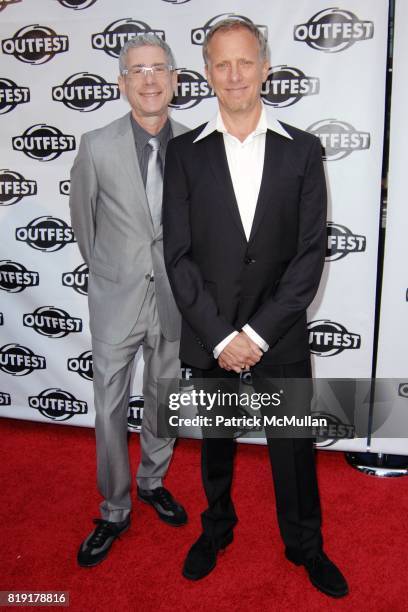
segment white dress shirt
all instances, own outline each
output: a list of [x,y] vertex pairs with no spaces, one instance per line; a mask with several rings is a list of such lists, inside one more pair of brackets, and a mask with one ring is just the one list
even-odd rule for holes
[[[254,131],[249,134],[243,142],[227,131],[220,112],[206,125],[194,142],[201,140],[213,132],[217,131],[222,132],[229,169],[241,220],[247,240],[249,240],[263,174],[266,134],[269,129],[291,139],[291,137],[279,122],[268,113],[266,108],[262,104],[262,111],[257,125]],[[247,323],[242,329],[264,352],[268,350],[269,346]],[[213,354],[216,359],[238,332],[234,331],[221,341],[214,349]]]

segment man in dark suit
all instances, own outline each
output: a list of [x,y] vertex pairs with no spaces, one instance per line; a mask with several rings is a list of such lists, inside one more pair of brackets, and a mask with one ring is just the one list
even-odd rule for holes
[[[326,190],[319,140],[310,134],[279,122],[269,115],[260,98],[261,84],[266,79],[269,66],[267,44],[262,34],[253,24],[235,20],[225,20],[216,24],[208,33],[203,48],[207,79],[218,97],[219,114],[210,122],[173,140],[168,146],[164,186],[163,212],[165,261],[171,286],[183,319],[180,350],[181,360],[191,366],[195,377],[208,378],[237,377],[241,371],[250,368],[254,380],[274,377],[311,379],[311,368],[305,312],[317,291],[324,261],[326,238]],[[342,574],[322,550],[321,517],[312,438],[268,439],[276,498],[278,520],[287,559],[298,565],[304,565],[313,584],[323,592],[334,597],[346,596],[349,588]],[[232,541],[236,517],[230,493],[233,468],[233,439],[203,439],[202,474],[209,507],[202,515],[203,532],[187,555],[183,571],[185,577],[194,580],[204,577],[216,566],[217,553]]]

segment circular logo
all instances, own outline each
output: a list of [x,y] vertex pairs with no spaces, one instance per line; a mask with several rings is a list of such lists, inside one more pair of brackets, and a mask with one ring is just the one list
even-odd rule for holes
[[40,393],[38,396],[32,396],[28,398],[30,407],[39,411],[44,416],[49,419],[56,421],[64,421],[80,414],[87,414],[87,402],[78,400],[70,393],[58,388],[49,388]]
[[[194,29],[191,32],[191,40],[192,44],[197,45],[203,45],[206,35],[211,28],[216,24],[221,21],[225,19],[233,19],[242,21],[253,24],[252,20],[245,16],[240,15],[233,13],[224,13],[216,16],[207,21],[203,27]],[[257,25],[257,27],[263,34],[267,40],[268,35],[268,31],[267,26],[263,25]]]
[[361,345],[361,336],[357,334],[351,333],[341,324],[327,320],[319,320],[308,323],[310,352],[321,357],[328,357],[336,355],[347,349],[359,349]]
[[87,8],[93,5],[98,0],[56,0],[64,7],[76,10],[82,10]]
[[285,107],[290,106],[298,102],[303,96],[315,95],[319,93],[320,83],[318,77],[308,77],[300,70],[296,68],[283,65],[282,66],[270,67],[267,79],[262,87],[262,96],[265,103],[274,107]]
[[128,410],[128,428],[133,431],[137,431],[140,432],[142,424],[144,400],[143,395],[135,395],[130,397],[129,401]]
[[92,352],[93,351],[89,350],[84,352],[76,358],[72,358],[68,359],[67,363],[67,367],[68,371],[76,372],[83,378],[86,380],[91,381],[93,380],[93,361]]
[[72,229],[64,220],[49,216],[43,216],[32,220],[27,226],[16,229],[16,240],[25,242],[31,247],[37,250],[48,252],[52,252],[60,250],[67,244],[75,242],[75,237]]
[[0,114],[5,114],[13,110],[19,104],[28,103],[30,100],[30,91],[28,87],[20,87],[12,80],[0,77]]
[[171,107],[179,110],[191,108],[199,104],[201,100],[216,96],[204,77],[199,73],[195,71],[186,69],[181,69],[178,73],[178,78],[176,92],[170,104]]
[[163,30],[154,30],[149,25],[144,22],[135,20],[130,18],[125,19],[120,19],[108,25],[103,32],[92,35],[92,48],[105,51],[110,57],[118,58],[122,46],[129,40],[140,34],[153,33],[164,41],[165,39],[165,34]]
[[77,333],[82,331],[82,319],[71,317],[66,311],[52,306],[38,307],[33,313],[24,314],[23,319],[23,325],[31,328],[41,335],[51,338],[61,338],[66,336],[71,333]]
[[52,59],[56,54],[68,51],[69,45],[68,37],[65,35],[58,35],[50,27],[31,24],[22,28],[16,32],[13,38],[2,40],[2,47],[3,53],[10,55],[23,62],[36,65],[44,64]]
[[295,25],[294,34],[295,41],[306,42],[307,45],[314,49],[330,53],[340,52],[348,48],[358,41],[367,40],[373,37],[374,29],[374,25],[372,21],[361,21],[354,14],[349,11],[336,8],[329,8],[321,11],[314,15],[306,24]]
[[366,132],[359,132],[351,125],[345,122],[334,119],[325,119],[314,123],[306,130],[320,138],[324,152],[324,159],[328,161],[333,161],[340,160],[348,156],[353,152],[359,150],[364,150],[370,148],[370,134]]
[[37,194],[37,183],[33,180],[26,180],[20,173],[6,169],[2,169],[0,172],[0,206],[6,206],[15,204],[21,201],[23,197]]
[[72,272],[63,273],[62,278],[62,285],[64,286],[71,287],[78,293],[82,295],[88,295],[88,289],[89,269],[86,263],[81,264]]
[[0,289],[4,290],[10,293],[17,293],[22,291],[29,287],[39,285],[39,273],[37,272],[27,270],[22,264],[8,260],[0,261]]
[[64,195],[69,196],[70,194],[70,180],[63,180],[59,182],[59,191],[61,195]]
[[0,348],[0,370],[8,374],[15,376],[24,376],[29,374],[38,369],[46,369],[46,362],[45,357],[39,355],[35,355],[33,351],[27,347],[16,344],[8,344]]
[[327,238],[326,261],[336,261],[343,258],[351,252],[363,252],[366,248],[366,237],[364,236],[353,234],[347,227],[331,222],[327,222]]
[[325,448],[334,445],[340,439],[353,437],[353,430],[352,426],[343,424],[337,416],[323,412],[313,412],[313,418],[325,418],[327,425],[323,426],[313,427],[313,431],[315,435],[315,445],[319,448]]
[[57,158],[64,152],[75,150],[76,146],[74,135],[64,135],[58,128],[43,124],[37,124],[30,127],[24,132],[22,136],[16,136],[12,138],[12,143],[13,149],[24,153],[32,159],[40,161],[51,161]]
[[62,85],[53,87],[52,92],[52,97],[54,101],[63,102],[65,106],[73,110],[84,112],[94,111],[102,107],[105,102],[120,99],[120,93],[118,83],[108,83],[105,79],[100,76],[86,72],[81,72],[68,77]]

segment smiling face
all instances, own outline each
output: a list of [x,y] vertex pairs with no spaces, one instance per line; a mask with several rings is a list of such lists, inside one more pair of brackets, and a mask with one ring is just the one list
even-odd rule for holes
[[[173,97],[177,81],[177,76],[175,71],[171,72],[166,72],[158,76],[149,72],[145,76],[143,73],[136,78],[132,78],[130,75],[120,76],[118,80],[120,91],[128,100],[136,120],[142,120],[148,117],[167,117],[168,111],[168,105]],[[151,67],[156,64],[168,64],[168,59],[164,50],[158,46],[148,45],[131,48],[128,50],[126,58],[126,66],[128,70],[135,66],[142,65]]]
[[221,111],[225,111],[229,114],[251,112],[259,103],[262,83],[266,80],[268,71],[268,60],[260,58],[260,51],[258,41],[252,33],[243,27],[239,27],[229,30],[218,30],[211,39],[208,46],[208,64],[206,68],[207,80],[216,93]]

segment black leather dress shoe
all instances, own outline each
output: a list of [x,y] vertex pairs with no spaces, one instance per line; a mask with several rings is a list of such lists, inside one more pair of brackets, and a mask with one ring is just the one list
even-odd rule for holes
[[204,532],[197,540],[190,549],[185,561],[182,573],[185,578],[192,580],[199,580],[206,576],[215,568],[217,559],[218,552],[225,549],[233,540],[233,533],[232,531],[221,540],[219,544],[215,544]]
[[151,505],[156,511],[160,519],[173,526],[181,526],[187,524],[187,515],[185,510],[181,504],[176,501],[168,490],[163,487],[159,487],[152,490],[146,490],[138,487],[137,491],[138,499]]
[[111,522],[101,519],[94,519],[94,522],[97,526],[89,535],[80,546],[77,556],[78,564],[82,567],[92,567],[98,564],[106,558],[113,543],[117,538],[129,528],[130,524],[130,519],[129,517],[123,521],[118,523]]
[[319,552],[316,556],[310,559],[300,559],[287,550],[285,554],[288,560],[297,565],[303,565],[308,573],[311,583],[318,589],[327,595],[335,598],[339,598],[347,595],[349,591],[347,583],[343,575],[337,567],[327,556],[323,551]]

